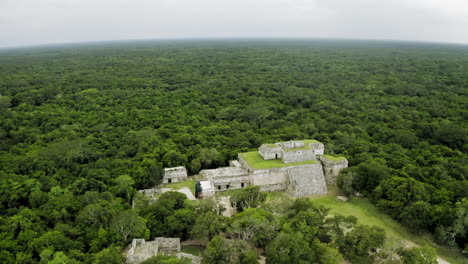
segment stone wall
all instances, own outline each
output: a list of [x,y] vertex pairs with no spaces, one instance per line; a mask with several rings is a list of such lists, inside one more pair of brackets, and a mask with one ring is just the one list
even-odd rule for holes
[[167,183],[183,181],[187,180],[187,171],[185,167],[179,166],[181,167],[165,168],[164,170],[163,179],[163,183]]
[[130,248],[127,253],[127,258],[126,263],[131,264],[137,264],[142,262],[158,254],[158,245],[156,242],[152,241],[145,241],[145,239],[133,239]]
[[160,252],[165,254],[167,253],[176,252],[180,252],[181,248],[180,243],[180,238],[172,238],[158,237],[154,239],[158,244],[158,245]]
[[285,142],[279,142],[274,144],[280,145],[284,148],[288,149],[302,147],[306,144],[302,141],[287,141]]
[[280,146],[278,146],[270,144],[262,144],[259,149],[259,153],[265,160],[280,159],[282,158],[282,150]]
[[287,179],[286,172],[284,169],[280,168],[273,168],[275,169],[261,170],[254,170],[250,177],[251,183],[253,185],[259,186],[264,189],[270,188],[268,187],[272,185],[285,184]]
[[341,170],[348,167],[348,160],[344,158],[338,161],[332,160],[327,158],[321,155],[320,160],[322,164],[323,169],[326,181],[327,184],[331,184],[335,185],[336,184],[336,180]]
[[234,160],[233,160],[229,161],[230,168],[231,167],[238,167],[240,168],[241,166],[239,162],[240,161]]
[[282,158],[284,163],[293,163],[307,161],[314,160],[315,156],[313,150],[301,150],[289,151],[285,150],[287,151],[283,151],[283,158]]
[[260,186],[260,191],[268,192],[281,191],[285,191],[287,188],[287,183],[285,182],[281,183],[275,184],[264,185]]
[[249,185],[250,181],[249,172],[239,167],[226,167],[222,168],[206,170],[201,170],[200,174],[203,178],[203,179],[211,181],[214,187],[214,191],[222,191],[230,189],[236,189],[243,188]]
[[200,181],[201,186],[202,190],[202,191],[201,195],[203,199],[204,198],[213,197],[215,193],[214,186],[213,186],[211,181]]
[[301,197],[306,196],[312,194],[319,194],[326,193],[327,189],[322,167],[320,163],[310,164],[291,167],[287,167],[288,181],[288,187],[287,189],[289,194],[294,197]]
[[152,241],[145,241],[145,239],[133,239],[129,249],[127,252],[127,259],[126,263],[131,264],[137,264],[142,262],[150,258],[159,254],[170,254],[174,252],[180,252],[180,238],[169,238],[159,237]]
[[319,142],[315,143],[310,143],[309,145],[310,147],[313,151],[314,155],[324,155],[324,144]]

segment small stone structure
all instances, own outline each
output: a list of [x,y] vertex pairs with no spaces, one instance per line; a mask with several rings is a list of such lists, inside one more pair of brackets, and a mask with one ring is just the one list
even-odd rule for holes
[[187,171],[185,167],[181,166],[180,167],[166,168],[164,169],[163,182],[164,183],[171,183],[183,181],[187,180]]
[[327,184],[336,184],[336,178],[340,171],[348,166],[348,162],[345,158],[339,157],[324,156],[324,144],[315,140],[300,140],[295,141],[279,142],[272,144],[264,144],[260,146],[258,153],[264,161],[275,160],[281,160],[284,165],[263,169],[256,169],[243,157],[242,153],[238,155],[238,161],[230,161],[230,167],[206,170],[202,170],[200,173],[204,180],[202,183],[202,197],[208,197],[214,196],[214,192],[243,188],[250,185],[260,186],[262,191],[287,191],[292,197],[300,197],[312,194],[321,194],[327,192]]
[[250,181],[249,173],[245,169],[238,167],[226,167],[222,168],[205,170],[201,170],[200,175],[205,179],[211,181],[214,187],[215,191],[222,191],[230,189],[237,189],[246,187]]
[[145,241],[145,239],[133,239],[130,248],[127,253],[127,259],[126,263],[131,264],[137,264],[142,262],[150,258],[159,254],[167,255],[176,252],[180,252],[181,248],[180,243],[180,238],[170,238],[158,237],[153,241]]
[[323,155],[324,151],[324,144],[314,140],[308,140],[306,141],[296,141],[278,142],[274,144],[264,144],[260,146],[259,150],[259,154],[266,160],[278,159],[282,159],[284,163],[293,163],[314,160],[316,160],[317,155]]

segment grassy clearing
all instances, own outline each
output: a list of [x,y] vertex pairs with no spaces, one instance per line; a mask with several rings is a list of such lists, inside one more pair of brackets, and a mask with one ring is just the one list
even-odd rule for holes
[[340,156],[324,155],[323,156],[324,158],[337,162],[345,159],[345,157]]
[[372,225],[378,226],[384,229],[387,235],[387,241],[385,248],[390,249],[412,244],[421,245],[428,244],[436,248],[439,256],[451,263],[468,263],[468,260],[460,253],[454,251],[447,248],[438,246],[431,242],[429,235],[422,236],[418,236],[411,233],[403,226],[394,220],[389,216],[380,212],[371,202],[366,199],[356,197],[346,202],[337,199],[335,195],[338,189],[332,189],[329,194],[311,198],[316,204],[323,205],[331,209],[330,214],[334,214],[351,215],[357,217],[359,224]]
[[165,183],[160,186],[163,188],[170,188],[174,190],[178,190],[183,188],[185,187],[189,188],[193,195],[194,193],[195,195],[195,189],[196,179],[193,177],[189,177],[189,180],[180,182],[172,183]]
[[293,151],[304,150],[309,150],[312,148],[307,144],[303,145],[305,146],[292,148],[286,149],[283,150],[287,152]]
[[197,256],[203,256],[205,252],[206,248],[204,247],[199,246],[195,245],[185,245],[181,246],[181,251],[185,253],[191,254]]
[[242,157],[249,165],[251,167],[254,169],[264,169],[277,168],[293,166],[300,165],[309,164],[313,164],[316,162],[314,161],[307,161],[295,163],[283,163],[282,160],[278,159],[272,160],[264,160],[260,155],[258,152],[255,151],[253,152],[240,153],[240,157]]

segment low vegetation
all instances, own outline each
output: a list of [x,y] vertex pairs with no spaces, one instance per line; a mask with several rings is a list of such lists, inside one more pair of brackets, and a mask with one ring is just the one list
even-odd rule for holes
[[242,158],[246,161],[248,165],[254,169],[260,170],[263,169],[277,168],[293,166],[309,164],[313,164],[317,162],[315,161],[308,161],[293,163],[283,163],[282,159],[264,160],[257,151],[251,151],[253,152],[240,153],[241,158]]

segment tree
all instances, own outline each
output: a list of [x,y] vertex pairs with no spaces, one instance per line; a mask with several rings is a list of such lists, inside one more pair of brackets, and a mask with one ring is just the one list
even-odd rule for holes
[[374,226],[369,227],[364,225],[359,225],[345,235],[344,241],[342,245],[340,245],[340,250],[347,259],[351,260],[351,262],[362,263],[371,263],[372,261],[371,251],[376,251],[376,249],[383,245],[385,241],[386,237],[385,232],[382,228]]
[[73,249],[77,249],[79,250],[83,248],[83,244],[79,241],[75,241],[65,236],[62,232],[58,231],[50,231],[35,239],[31,242],[31,246],[39,255],[42,251],[47,248],[52,248],[56,251],[67,251]]
[[223,263],[232,264],[258,264],[257,255],[246,242],[241,240],[235,240],[223,238],[219,236],[215,236],[208,244],[205,257],[203,258],[202,263],[207,264],[225,264]]
[[371,193],[378,185],[381,181],[390,178],[390,171],[386,164],[384,160],[380,159],[372,159],[362,163],[357,167],[356,174],[353,181],[353,187],[357,190],[366,193]]
[[355,174],[351,171],[343,171],[338,175],[337,180],[337,185],[340,189],[343,194],[348,197],[354,195],[355,191],[353,187],[353,181],[355,177]]
[[111,246],[111,247],[102,250],[94,255],[94,259],[93,264],[109,264],[107,263],[121,264],[125,263],[125,257],[122,256],[121,249],[118,247]]
[[223,158],[219,152],[216,149],[212,148],[210,149],[204,148],[200,150],[199,158],[202,166],[201,167],[206,169],[215,167],[224,165],[223,164]]
[[244,211],[238,214],[233,217],[228,231],[236,238],[251,242],[256,246],[263,247],[273,239],[276,233],[279,228],[279,224],[277,220],[271,213],[267,212],[262,209],[258,208],[249,208]]
[[174,213],[166,218],[165,225],[167,229],[167,235],[171,237],[178,237],[184,240],[188,238],[189,234],[193,227],[195,223],[196,218],[196,214],[193,210],[188,208],[185,208],[174,211]]
[[260,192],[260,187],[258,186],[250,186],[245,188],[236,190],[232,193],[230,200],[232,206],[236,208],[239,212],[241,212],[247,208],[252,207],[257,207],[261,202],[265,201],[266,197],[266,193]]
[[438,263],[435,249],[428,246],[423,246],[425,247],[413,247],[409,249],[403,248],[399,248],[398,252],[404,264],[436,264]]
[[135,182],[131,176],[127,175],[119,175],[114,181],[116,185],[111,188],[112,192],[116,194],[118,196],[123,197],[129,204],[131,201],[133,196],[136,191],[133,187],[135,183]]
[[47,263],[52,264],[67,264],[78,263],[78,262],[74,260],[69,258],[66,254],[60,251],[55,253],[52,260]]
[[307,242],[302,233],[293,233],[291,234],[283,232],[280,232],[272,242],[267,245],[265,250],[266,260],[266,264],[278,264],[301,263],[305,264],[308,263],[313,263],[314,259],[314,253]]
[[127,210],[120,213],[113,218],[111,224],[111,231],[115,234],[117,238],[120,243],[118,244],[127,244],[131,239],[136,237],[148,239],[149,231],[146,227],[146,220],[138,215],[135,211],[131,210]]
[[221,215],[219,215],[214,212],[207,212],[197,217],[194,225],[190,233],[192,238],[197,239],[208,242],[216,235],[225,230],[229,219]]
[[174,151],[169,151],[163,156],[162,160],[165,167],[172,167],[181,166],[181,165],[186,163],[186,156],[178,152]]
[[11,105],[11,97],[7,96],[2,96],[0,93],[0,108],[9,108]]
[[202,191],[201,185],[200,181],[197,181],[195,185],[195,197],[198,199]]

